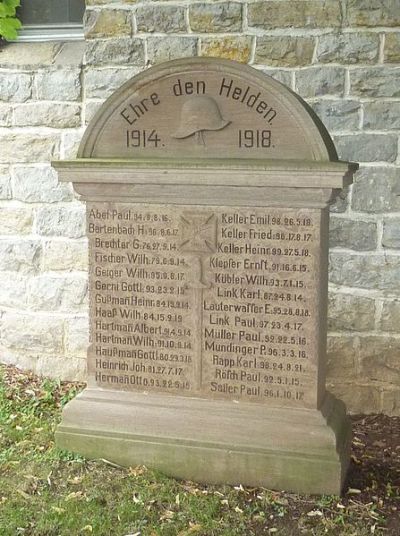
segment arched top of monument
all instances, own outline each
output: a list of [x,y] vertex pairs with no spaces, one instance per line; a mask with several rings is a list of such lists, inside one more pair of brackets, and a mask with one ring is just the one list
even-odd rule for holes
[[186,58],[165,63],[147,70],[132,78],[106,100],[89,124],[81,143],[78,154],[79,158],[171,158],[175,159],[192,158],[243,158],[315,161],[337,161],[337,155],[332,141],[324,126],[308,105],[298,96],[282,84],[251,67],[228,60],[208,58]]

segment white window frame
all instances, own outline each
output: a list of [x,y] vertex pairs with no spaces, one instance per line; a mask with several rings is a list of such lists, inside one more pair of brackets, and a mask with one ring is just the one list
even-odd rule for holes
[[16,41],[21,42],[35,42],[58,41],[79,41],[84,39],[83,24],[69,23],[64,24],[24,25],[18,32],[18,37]]

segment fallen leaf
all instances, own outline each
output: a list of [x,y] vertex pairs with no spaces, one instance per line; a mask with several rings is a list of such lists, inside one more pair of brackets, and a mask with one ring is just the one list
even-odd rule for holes
[[119,469],[125,469],[124,467],[118,464],[106,459],[102,458],[100,460],[104,463],[112,467]]
[[71,479],[68,479],[67,482],[73,485],[77,485],[81,483],[83,479],[83,477],[79,477],[77,476]]
[[65,499],[67,501],[75,499],[81,499],[83,495],[83,492],[81,491],[76,491],[78,492],[73,492],[69,493]]
[[143,465],[138,465],[140,466],[133,467],[129,467],[128,471],[129,473],[130,474],[136,477],[141,475],[147,472],[147,467]]
[[310,517],[323,516],[323,513],[319,510],[312,510],[306,514]]
[[191,524],[190,522],[190,525],[189,532],[192,533],[196,532],[202,529],[202,525],[200,524]]
[[53,506],[51,507],[55,512],[60,513],[64,513],[65,511],[65,509],[59,507]]
[[195,533],[202,529],[202,525],[198,524],[192,524],[188,523],[191,525],[188,529],[185,529],[177,534],[177,536],[187,536]]
[[160,520],[169,520],[173,518],[174,516],[174,512],[170,510],[165,510],[163,514],[160,516]]
[[31,496],[22,490],[21,489],[17,489],[17,493],[19,493],[23,498],[27,499],[31,499]]
[[35,476],[30,474],[25,474],[27,475],[23,475],[23,479],[24,478],[28,480],[37,480],[37,476],[36,478]]

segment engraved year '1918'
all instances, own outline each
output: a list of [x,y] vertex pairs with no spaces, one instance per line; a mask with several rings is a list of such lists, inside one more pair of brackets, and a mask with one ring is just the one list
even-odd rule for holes
[[271,148],[271,130],[254,130],[248,129],[242,130],[241,128],[238,132],[238,144],[239,148]]

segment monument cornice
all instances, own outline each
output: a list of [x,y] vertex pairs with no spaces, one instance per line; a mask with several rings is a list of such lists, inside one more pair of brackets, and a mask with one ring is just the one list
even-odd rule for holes
[[141,201],[143,197],[149,202],[158,203],[168,202],[183,203],[201,202],[214,204],[223,203],[238,205],[249,203],[253,206],[264,203],[266,198],[275,205],[279,205],[284,201],[292,206],[324,206],[333,199],[332,190],[341,189],[350,184],[357,165],[345,162],[324,162],[235,159],[182,159],[178,161],[169,159],[87,159],[83,158],[69,161],[56,161],[52,164],[58,171],[60,180],[64,182],[73,182],[75,191],[85,199],[98,200],[104,198],[116,200],[129,198]]

